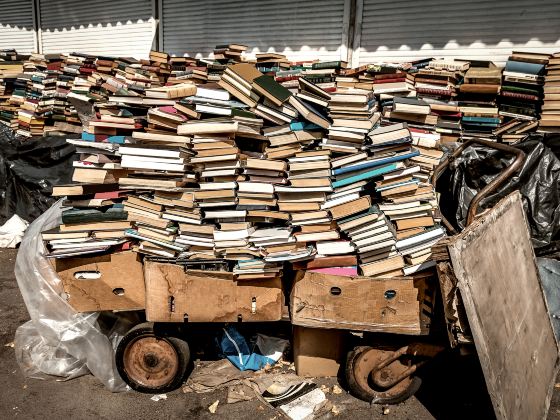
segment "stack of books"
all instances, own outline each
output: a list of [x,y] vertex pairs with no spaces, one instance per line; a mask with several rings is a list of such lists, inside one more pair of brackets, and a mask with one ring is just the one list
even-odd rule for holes
[[546,73],[544,79],[544,100],[538,128],[539,132],[552,132],[556,133],[560,132],[560,53],[554,53],[549,59],[546,65]]
[[543,95],[543,88],[545,68],[550,56],[546,54],[529,53],[521,52],[513,52],[509,58],[505,66],[500,94],[499,114],[504,117],[506,122],[515,119],[527,121],[533,123],[534,127],[538,125],[537,121],[540,114]]
[[460,94],[459,98],[462,117],[461,121],[463,130],[470,135],[488,135],[498,128],[501,123],[501,119],[498,112],[497,98],[500,91],[501,79],[501,69],[497,68],[493,63],[487,62],[488,67],[475,67],[471,66],[465,74],[464,81],[460,88]]

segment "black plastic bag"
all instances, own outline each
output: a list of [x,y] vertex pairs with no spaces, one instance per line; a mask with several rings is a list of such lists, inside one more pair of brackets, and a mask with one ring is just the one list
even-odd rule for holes
[[27,138],[15,138],[13,131],[7,127],[0,126],[0,226],[14,214],[17,214],[24,219],[31,222],[50,207],[56,200],[50,196],[53,185],[71,182],[73,170],[72,162],[77,159],[74,146],[65,142],[66,138],[79,138],[79,135],[59,136],[50,136]]
[[[495,191],[481,201],[478,212],[492,207],[501,199],[515,190],[519,190],[523,198],[524,209],[528,218],[533,245],[537,250],[549,247],[560,238],[560,159],[547,144],[554,148],[557,153],[560,148],[559,137],[534,134],[515,146],[525,152],[526,158],[522,168]],[[508,166],[513,162],[513,156],[481,146],[475,145],[466,149],[455,161],[452,168],[448,169],[437,182],[437,190],[441,193],[440,202],[441,211],[448,221],[458,230],[464,229],[469,205],[475,195]]]

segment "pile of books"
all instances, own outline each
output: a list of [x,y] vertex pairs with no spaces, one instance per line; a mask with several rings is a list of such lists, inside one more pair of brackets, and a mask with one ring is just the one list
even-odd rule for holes
[[[466,72],[463,83],[460,87],[460,93],[459,97],[460,105],[460,110],[462,115],[461,122],[463,130],[470,136],[486,136],[498,128],[501,123],[501,119],[497,104],[497,98],[500,91],[501,79],[501,69],[497,68],[492,62],[487,62],[483,63],[477,63],[479,67],[471,66]],[[486,68],[481,66],[486,64]]]
[[504,70],[500,96],[499,114],[509,120],[514,119],[528,121],[536,128],[540,113],[543,96],[543,89],[545,66],[548,63],[549,55],[545,54],[514,52],[509,57]]
[[[386,277],[407,275],[432,268],[431,247],[445,234],[430,178],[443,156],[439,143],[477,136],[507,141],[537,127],[528,113],[539,114],[541,96],[518,98],[504,92],[528,94],[527,89],[537,91],[546,79],[543,131],[551,131],[555,117],[557,59],[514,52],[504,74],[490,63],[428,59],[404,63],[381,63],[350,69],[346,62],[290,62],[283,54],[258,53],[253,61],[246,57],[247,46],[232,44],[217,46],[211,58],[171,57],[164,52],[152,51],[148,60],[89,56],[80,54],[34,55],[18,63],[12,51],[0,56],[0,120],[20,131],[35,134],[47,132],[81,132],[81,138],[66,140],[77,148],[72,185],[55,186],[53,196],[66,197],[61,226],[44,234],[49,258],[63,258],[131,249],[139,254],[166,259],[172,263],[179,259],[218,260],[240,278],[250,279],[279,276],[291,264],[298,269]],[[547,63],[547,78],[542,77]]]
[[[415,138],[406,123],[392,121],[377,112],[377,99],[371,90],[341,85],[327,91],[301,75],[295,94],[248,63],[228,64],[219,82],[205,81],[166,84],[153,80],[154,86],[143,89],[143,95],[127,96],[140,99],[134,104],[111,95],[96,104],[96,115],[90,119],[82,139],[70,140],[79,155],[74,168],[73,185],[55,186],[53,195],[66,197],[61,226],[44,234],[49,257],[60,258],[130,249],[141,254],[175,261],[179,258],[223,260],[238,278],[278,277],[289,263],[302,268],[326,270],[343,268],[346,275],[399,276],[431,268],[429,248],[445,232],[437,226],[437,204],[428,176],[443,154],[435,149],[438,142],[419,132]],[[342,69],[326,63],[324,67],[335,73]]]
[[549,59],[546,65],[546,73],[544,79],[544,101],[540,118],[538,130],[541,132],[552,132],[556,133],[560,132],[560,53],[554,53]]

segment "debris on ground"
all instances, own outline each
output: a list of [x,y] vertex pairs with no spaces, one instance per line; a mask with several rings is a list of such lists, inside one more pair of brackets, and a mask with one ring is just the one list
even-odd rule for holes
[[153,401],[157,402],[161,400],[167,400],[167,395],[165,394],[155,394],[157,395],[153,395],[150,399]]
[[219,404],[219,400],[217,400],[209,406],[208,409],[211,412],[209,413],[215,414],[217,410]]

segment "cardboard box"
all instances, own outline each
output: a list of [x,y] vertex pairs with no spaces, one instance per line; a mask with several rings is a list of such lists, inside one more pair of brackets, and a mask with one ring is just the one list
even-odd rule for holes
[[348,333],[342,330],[335,330],[319,329],[294,326],[293,333],[293,346],[295,367],[297,375],[305,377],[335,377],[337,376],[345,355],[344,339]]
[[80,258],[74,258],[56,259],[54,266],[57,273],[62,282],[68,302],[77,312],[140,310],[145,308],[145,290],[143,268],[138,254],[131,251]]
[[356,276],[348,277],[301,271],[297,275],[291,294],[290,306],[293,325],[331,329],[344,329],[417,335],[429,334],[435,290],[435,279],[431,276],[404,277],[383,279]]
[[146,317],[148,321],[161,322],[202,322],[277,321],[282,318],[283,295],[281,278],[258,280],[247,280],[237,281],[231,273],[194,270],[185,271],[183,267],[178,265],[146,261],[144,266],[147,292],[146,307]]

